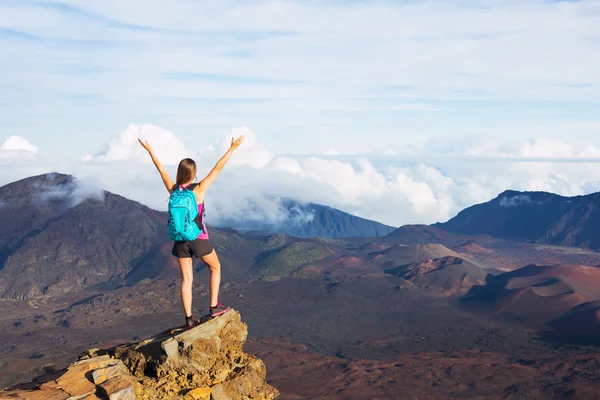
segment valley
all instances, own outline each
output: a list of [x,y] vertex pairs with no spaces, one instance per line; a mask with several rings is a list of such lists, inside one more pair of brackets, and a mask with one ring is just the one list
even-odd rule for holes
[[[597,369],[600,297],[600,254],[593,250],[511,240],[480,234],[452,233],[430,225],[403,226],[382,237],[324,238],[302,238],[279,234],[244,233],[228,228],[208,228],[223,265],[222,301],[238,310],[249,327],[248,351],[256,354],[266,362],[269,382],[280,390],[282,399],[462,398],[477,399],[509,398],[513,399],[592,398],[599,377]],[[13,222],[0,231],[4,261],[0,274],[0,388],[27,381],[73,362],[81,351],[142,339],[184,323],[180,308],[178,267],[171,255],[164,225],[165,215],[110,193],[72,205],[59,196],[35,208],[23,199],[34,195],[15,185],[0,189],[0,197],[10,206],[0,209],[2,219]],[[195,263],[194,310],[199,317],[208,311],[208,272],[201,263]],[[71,178],[43,176],[36,178],[46,185],[50,178],[67,192],[77,185]],[[135,248],[129,259],[120,256]],[[11,202],[10,194],[22,202]]]

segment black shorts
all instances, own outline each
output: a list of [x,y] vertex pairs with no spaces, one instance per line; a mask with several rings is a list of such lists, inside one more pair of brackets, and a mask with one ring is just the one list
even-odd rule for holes
[[206,239],[198,239],[191,241],[175,241],[173,247],[172,251],[172,255],[178,258],[192,258],[192,256],[196,256],[198,258],[211,254],[214,248],[210,240]]

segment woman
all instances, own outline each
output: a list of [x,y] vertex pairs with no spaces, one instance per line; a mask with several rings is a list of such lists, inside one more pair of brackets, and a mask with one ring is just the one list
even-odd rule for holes
[[[200,258],[207,264],[211,274],[210,283],[210,317],[220,316],[231,309],[219,303],[218,299],[221,276],[221,266],[217,255],[209,239],[205,224],[202,218],[201,223],[202,232],[196,240],[190,241],[175,242],[171,253],[178,258],[180,268],[182,276],[181,296],[186,318],[186,324],[189,329],[197,325],[199,321],[194,319],[192,312],[192,289],[193,277],[192,256]],[[171,179],[167,172],[158,160],[148,142],[138,139],[140,144],[147,150],[160,174],[163,182],[170,194],[181,187],[192,190],[196,197],[200,216],[204,216],[204,199],[206,191],[212,184],[233,153],[243,142],[245,136],[241,136],[236,140],[232,139],[231,146],[206,177],[197,184],[192,184],[196,178],[196,164],[192,159],[186,158],[179,163],[175,184]]]

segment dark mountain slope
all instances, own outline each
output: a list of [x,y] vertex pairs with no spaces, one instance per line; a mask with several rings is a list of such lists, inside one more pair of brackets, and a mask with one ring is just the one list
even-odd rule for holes
[[435,227],[426,225],[404,225],[399,228],[394,230],[387,235],[386,238],[396,243],[415,244],[439,243],[454,242],[460,242],[460,237],[456,235]]
[[92,191],[71,176],[56,174],[48,174],[18,181],[0,188],[0,199],[3,205],[0,209],[0,245],[2,249],[0,257],[0,296],[4,298],[23,299],[35,296],[62,294],[99,283],[122,279],[143,261],[151,250],[166,239],[166,229],[161,214],[140,204],[108,192]]
[[486,203],[475,205],[462,211],[455,217],[445,223],[434,224],[433,226],[449,232],[473,235],[478,234],[488,234],[495,237],[515,239],[532,242],[575,247],[582,247],[596,250],[600,248],[600,194],[596,193],[584,196],[566,197],[544,192],[527,192],[505,191],[496,198]]
[[241,221],[233,219],[222,219],[218,226],[227,226],[253,234],[267,235],[274,233],[280,233],[300,237],[344,238],[349,237],[376,237],[385,236],[396,228],[384,224],[355,216],[327,206],[311,203],[306,204],[287,199],[281,201],[281,206],[286,215],[285,221],[280,223],[272,223],[266,219],[259,221]]
[[[72,176],[53,173],[25,179],[0,188],[0,298],[27,299],[39,296],[55,296],[110,282],[109,287],[134,284],[148,278],[171,278],[179,276],[179,266],[171,254],[172,243],[168,238],[166,227],[166,213],[155,211],[141,204],[111,193],[90,188]],[[210,235],[229,280],[244,279],[256,274],[267,274],[280,269],[288,272],[329,254],[319,239],[301,239],[281,234],[266,236],[244,234],[234,229],[209,227]],[[195,265],[201,269],[204,263],[195,259]]]

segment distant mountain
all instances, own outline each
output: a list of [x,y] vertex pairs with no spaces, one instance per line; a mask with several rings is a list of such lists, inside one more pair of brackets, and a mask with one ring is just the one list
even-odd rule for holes
[[486,203],[475,205],[462,211],[455,217],[445,223],[437,223],[432,226],[449,232],[472,235],[483,234],[488,234],[495,237],[513,239],[524,241],[574,247],[581,247],[600,250],[600,192],[584,196],[566,197],[544,192],[529,192],[505,191],[496,198]]
[[[17,299],[29,299],[41,296],[57,296],[99,285],[107,289],[136,283],[143,280],[178,275],[177,261],[171,256],[171,246],[166,227],[167,215],[112,193],[89,187],[70,175],[52,173],[28,178],[0,187],[0,298]],[[319,239],[301,239],[281,234],[265,236],[245,234],[230,228],[209,228],[210,236],[229,279],[247,278],[252,275],[287,275],[307,264],[331,254]],[[198,260],[194,260],[197,266],[204,265]]]
[[[153,270],[152,263],[166,263],[167,259],[154,252],[167,238],[165,216],[138,203],[114,194],[89,188],[71,176],[53,173],[29,178],[0,187],[0,298],[24,299],[42,295],[57,295],[79,290],[96,284],[112,281],[125,281],[130,273],[143,263]],[[147,260],[152,253],[152,260]]]
[[457,236],[438,228],[426,225],[406,225],[394,230],[385,237],[394,240],[395,242],[411,244],[420,244],[456,241],[461,240]]
[[267,235],[275,233],[280,233],[300,237],[342,238],[359,237],[379,237],[384,236],[395,230],[395,228],[378,222],[358,217],[331,207],[312,203],[305,204],[289,199],[280,202],[287,215],[283,223],[272,223],[266,220],[241,221],[232,218],[220,220],[219,226],[227,226],[250,234],[261,235]]

